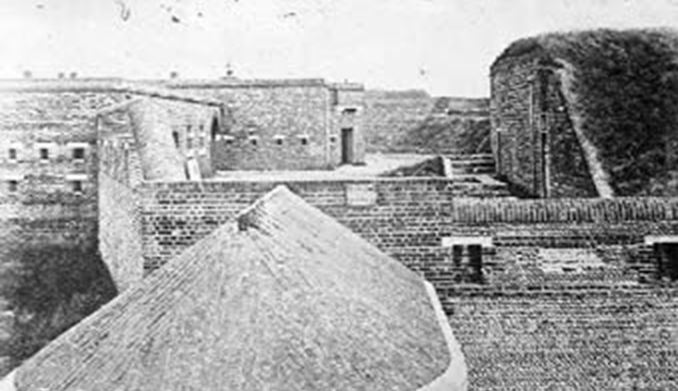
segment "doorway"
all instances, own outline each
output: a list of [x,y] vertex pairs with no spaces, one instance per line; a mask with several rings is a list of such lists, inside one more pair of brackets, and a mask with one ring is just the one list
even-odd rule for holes
[[341,131],[341,164],[349,164],[353,162],[353,128],[343,128]]

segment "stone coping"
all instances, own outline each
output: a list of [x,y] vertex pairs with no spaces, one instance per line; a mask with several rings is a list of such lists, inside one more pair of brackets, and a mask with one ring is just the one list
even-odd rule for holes
[[15,383],[16,369],[15,369],[5,376],[4,378],[0,379],[0,391],[16,391]]
[[223,79],[186,79],[162,81],[163,85],[173,88],[227,88],[250,87],[284,87],[307,86],[328,86],[324,79],[320,78],[281,79],[249,79],[225,78]]
[[423,281],[425,288],[435,312],[442,333],[446,341],[450,357],[450,362],[446,371],[430,383],[418,389],[418,391],[463,391],[467,390],[468,386],[467,368],[461,348],[459,344],[455,338],[447,317],[444,311],[433,285],[427,281]]
[[434,182],[454,184],[471,188],[483,185],[489,185],[487,183],[472,181],[465,179],[437,177],[389,177],[367,176],[362,177],[356,176],[333,176],[329,175],[325,177],[297,177],[293,176],[287,177],[237,178],[224,178],[220,177],[212,178],[207,178],[202,181],[196,181],[184,180],[178,181],[156,180],[145,180],[144,183],[152,186],[154,185],[165,184],[169,186],[176,185],[191,185],[234,184],[246,183],[248,184],[289,183],[312,183],[316,182],[337,183],[417,183]]
[[164,99],[175,100],[220,107],[224,106],[225,102],[209,98],[192,96],[166,88],[162,85],[159,86],[147,83],[139,82],[133,82],[115,79],[97,80],[39,80],[27,79],[29,80],[0,80],[0,92],[98,92],[121,93],[135,94]]
[[617,294],[626,294],[630,295],[645,294],[653,295],[660,294],[665,294],[678,297],[678,285],[659,283],[654,284],[630,282],[629,283],[605,284],[556,284],[552,283],[539,285],[538,284],[521,286],[481,285],[470,285],[458,284],[454,286],[437,286],[437,291],[448,300],[466,297],[485,297],[490,298],[494,297],[535,296],[548,296],[597,295],[601,296]]

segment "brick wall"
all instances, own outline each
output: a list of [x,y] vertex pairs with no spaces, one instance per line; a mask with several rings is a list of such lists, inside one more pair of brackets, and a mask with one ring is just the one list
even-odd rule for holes
[[[48,246],[56,245],[65,248],[96,248],[97,225],[96,208],[96,134],[92,125],[91,112],[124,99],[124,95],[105,91],[47,91],[39,89],[0,89],[0,183],[0,372],[0,377],[18,363],[11,355],[10,343],[16,344],[16,337],[27,330],[23,324],[15,324],[15,289],[29,290],[30,286],[16,287],[16,276],[29,266],[21,264],[20,255],[23,251],[33,251]],[[59,319],[51,319],[53,327],[63,327]]]
[[[622,272],[630,281],[657,279],[655,260],[651,250],[643,241],[645,235],[675,233],[678,229],[678,202],[670,199],[635,199],[601,200],[596,199],[501,201],[463,198],[480,191],[491,191],[477,184],[458,182],[441,178],[390,178],[349,182],[330,182],[312,181],[284,183],[310,203],[318,207],[415,271],[420,272],[442,290],[464,281],[469,272],[468,264],[454,262],[451,246],[443,245],[444,237],[491,237],[497,250],[486,249],[483,270],[488,285],[510,285],[516,282],[516,277],[529,274],[523,285],[542,285],[550,283],[534,267],[539,267],[540,259],[532,259],[523,266],[506,248],[590,248],[609,270],[611,276]],[[229,182],[210,181],[199,183],[144,183],[138,190],[143,203],[144,259],[148,270],[154,269],[227,221],[238,211],[280,183],[272,182]],[[618,264],[614,251],[624,253],[623,262]],[[350,205],[356,202],[356,195],[364,205]],[[610,250],[611,246],[624,246],[616,250]]]
[[[424,251],[440,252],[440,237],[446,224],[443,217],[448,214],[453,197],[478,195],[491,196],[501,193],[500,189],[474,182],[460,182],[439,178],[388,179],[347,181],[311,181],[283,183],[305,199],[390,253],[412,266],[428,272],[434,270],[419,259]],[[139,190],[144,202],[144,222],[145,226],[144,249],[149,268],[154,268],[224,223],[237,212],[280,183],[270,182],[226,182],[209,181],[200,183],[146,183]],[[362,202],[366,205],[348,205]]]
[[[641,275],[652,276],[656,269],[651,251],[640,242],[646,233],[675,233],[676,199],[646,199],[512,200],[510,209],[505,201],[461,198],[465,190],[453,181],[428,178],[393,179],[345,182],[302,182],[284,183],[300,196],[436,284],[471,372],[471,389],[607,389],[632,388],[645,389],[674,387],[676,379],[671,377],[678,348],[675,343],[677,291],[654,284],[642,284]],[[198,183],[144,183],[138,189],[142,202],[143,246],[145,269],[151,271],[224,223],[245,206],[274,187],[278,183],[209,181]],[[491,236],[496,246],[483,250],[484,284],[470,283],[468,265],[454,262],[452,248],[441,246],[446,236]],[[594,257],[596,268],[572,273],[547,271],[551,247]]]
[[491,101],[490,106],[492,129],[492,145],[499,174],[529,194],[541,197],[587,197],[597,195],[584,155],[570,121],[567,102],[562,95],[558,77],[550,70],[541,65],[538,56],[524,56],[504,60],[493,65],[491,72]]
[[[330,159],[333,165],[338,165],[344,163],[362,164],[365,160],[365,133],[370,130],[366,127],[365,120],[364,88],[360,85],[335,84],[330,86],[330,109],[330,143],[329,147]],[[343,132],[351,130],[351,150],[345,162],[342,156]]]
[[[321,80],[312,79],[306,80],[260,81],[234,81],[230,83],[182,84],[169,86],[223,101],[228,105],[232,117],[229,132],[215,141],[213,151],[215,169],[222,170],[328,169],[340,164],[341,133],[339,128],[332,126],[337,109],[332,99],[332,90]],[[357,149],[356,159],[361,158],[361,127],[359,122],[354,124]],[[342,98],[355,101],[347,91],[341,91]],[[362,116],[360,111],[355,115]]]
[[461,294],[443,300],[455,336],[462,346],[470,377],[470,390],[666,390],[677,388],[678,325],[675,315],[678,311],[678,290],[630,287],[618,288],[607,286],[597,290],[570,290],[554,289],[536,292],[489,291]]
[[499,199],[491,200],[458,200],[454,203],[453,220],[470,224],[483,223],[570,223],[592,222],[609,223],[628,221],[657,221],[678,220],[678,198],[660,197],[644,197],[632,198],[623,198],[606,199],[596,198],[567,198],[547,200],[503,200]]
[[[486,236],[492,238],[495,246],[501,247],[546,248],[591,248],[606,263],[615,263],[613,272],[632,273],[631,279],[648,281],[657,280],[657,263],[651,247],[644,244],[644,237],[650,235],[671,235],[678,232],[678,199],[668,198],[618,198],[614,199],[566,199],[503,201],[499,200],[456,200],[449,217],[453,223],[446,232],[452,236]],[[520,260],[513,254],[501,254],[489,257],[486,265],[488,276],[496,275],[487,281],[493,284],[515,283],[527,274],[529,278],[538,280],[527,283],[546,284],[524,267],[515,264]]]
[[55,204],[60,203],[77,203],[94,205],[96,201],[96,138],[91,113],[104,105],[114,103],[124,98],[121,94],[98,92],[63,92],[0,91],[0,106],[3,110],[0,116],[0,160],[0,202],[21,202]]

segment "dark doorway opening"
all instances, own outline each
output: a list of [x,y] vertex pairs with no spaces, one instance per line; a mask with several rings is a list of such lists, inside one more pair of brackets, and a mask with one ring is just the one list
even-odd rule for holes
[[172,136],[175,148],[180,148],[180,139],[179,134],[177,131],[173,131],[172,134]]
[[219,126],[218,122],[216,118],[214,118],[212,122],[211,129],[211,137],[213,142],[215,140],[217,135],[219,132]]
[[664,277],[668,277],[672,280],[678,280],[678,243],[668,243],[654,243],[654,249],[658,264],[658,273],[660,278]]
[[353,162],[353,128],[343,128],[341,131],[341,164],[349,164]]
[[469,258],[470,274],[470,278],[471,282],[476,283],[483,283],[482,264],[482,246],[474,244],[468,246]]

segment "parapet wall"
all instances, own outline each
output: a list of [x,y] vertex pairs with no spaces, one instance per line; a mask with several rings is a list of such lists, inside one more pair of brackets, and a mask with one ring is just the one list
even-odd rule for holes
[[98,173],[99,188],[98,193],[98,232],[99,250],[106,265],[119,291],[123,290],[141,279],[143,270],[142,247],[141,200],[138,195],[136,188],[143,180],[143,176],[140,158],[136,145],[130,137],[112,134],[101,138],[99,142],[100,146],[100,161]]
[[[137,189],[142,209],[143,255],[146,270],[153,270],[227,221],[237,212],[279,184],[284,184],[311,204],[316,206],[435,284],[440,291],[451,289],[468,279],[469,263],[454,261],[452,243],[458,238],[466,240],[485,236],[493,245],[484,249],[483,271],[487,285],[513,285],[521,275],[525,285],[549,285],[551,276],[540,271],[540,263],[550,256],[527,251],[523,265],[514,252],[524,248],[570,248],[589,249],[611,273],[622,273],[626,279],[656,279],[656,266],[651,249],[642,241],[645,235],[671,234],[678,230],[678,202],[670,199],[568,200],[535,201],[529,200],[500,201],[467,198],[476,190],[475,185],[442,178],[381,178],[368,180],[342,181],[250,182],[210,181],[204,182],[144,183]],[[599,283],[611,282],[601,277]]]
[[500,199],[490,200],[458,200],[454,203],[452,220],[469,224],[522,223],[528,224],[545,223],[613,223],[643,221],[657,221],[678,220],[678,198],[661,197],[643,197],[641,198],[618,198],[612,199],[590,198],[570,198],[543,200],[504,200]]
[[306,200],[370,240],[383,246],[387,243],[414,243],[426,240],[423,236],[429,235],[436,230],[443,207],[448,205],[454,194],[462,194],[466,185],[444,180],[418,178],[413,179],[363,180],[343,182],[339,181],[265,182],[221,182],[213,181],[198,183],[145,183],[139,190],[143,200],[145,233],[144,254],[148,269],[154,269],[228,220],[236,213],[279,184],[283,184]]

